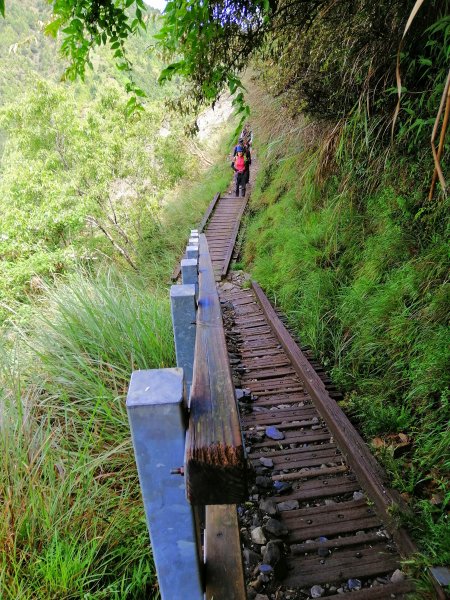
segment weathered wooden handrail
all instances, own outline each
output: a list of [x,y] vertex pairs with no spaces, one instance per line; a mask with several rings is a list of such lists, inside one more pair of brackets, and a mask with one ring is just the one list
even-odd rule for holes
[[233,382],[229,364],[220,306],[213,270],[205,235],[201,233],[199,253],[199,286],[194,367],[189,407],[190,411],[189,424],[186,440],[185,465],[186,489],[187,497],[192,504],[210,505],[215,504],[235,504],[245,499],[247,495],[245,450],[243,444]]
[[[128,395],[127,407],[146,514],[161,593],[163,600],[178,600],[181,588],[184,597],[194,600],[245,600],[246,596],[236,503],[246,498],[246,461],[224,333],[219,300],[206,238],[193,229],[182,266],[182,284],[171,286],[171,304],[178,369],[168,369],[133,372]],[[201,541],[200,524],[205,521],[204,548]],[[184,473],[185,494],[179,478]]]

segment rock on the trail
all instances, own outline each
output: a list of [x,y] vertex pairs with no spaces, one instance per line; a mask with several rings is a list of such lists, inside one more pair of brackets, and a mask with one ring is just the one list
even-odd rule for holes
[[262,563],[264,564],[262,564],[259,565],[259,569],[260,573],[262,573],[266,575],[272,573],[273,569],[271,565]]
[[362,585],[361,581],[358,579],[349,579],[347,583],[349,590],[353,591],[353,590],[357,591],[361,589]]
[[263,527],[265,533],[267,533],[270,537],[275,538],[286,536],[288,533],[287,527],[277,520],[270,517]]
[[324,587],[323,589],[320,585],[316,585],[312,587],[310,591],[311,598],[318,598],[322,597],[325,592]]
[[273,482],[273,486],[276,491],[280,494],[285,493],[291,490],[292,490],[292,484],[287,482],[277,480]]
[[271,478],[269,477],[265,477],[260,475],[255,478],[255,482],[258,487],[261,488],[266,489],[270,489],[273,487],[273,483]]
[[273,468],[274,464],[272,459],[264,457],[261,457],[260,459],[260,463],[265,467],[269,468]]
[[287,511],[294,510],[299,508],[299,504],[298,500],[288,500],[278,504],[278,510],[281,512]]
[[261,558],[257,553],[252,550],[248,548],[244,548],[243,552],[244,562],[251,567],[253,567],[260,563]]
[[396,569],[389,580],[393,583],[398,583],[402,582],[405,578],[405,574],[401,571],[402,570]]
[[262,500],[261,500],[259,505],[259,509],[264,512],[271,516],[275,516],[278,512],[277,503],[271,498],[266,498]]
[[270,426],[266,427],[265,432],[266,436],[274,440],[281,440],[285,438],[285,435],[278,429],[274,426]]
[[359,491],[355,491],[353,494],[353,499],[354,501],[358,501],[364,499],[365,496],[363,492]]
[[267,564],[274,565],[281,559],[282,554],[278,543],[271,541],[269,541],[263,553],[263,562]]
[[269,600],[269,597],[267,595],[263,594],[257,594],[254,599],[255,600]]
[[251,537],[253,542],[258,545],[262,545],[266,544],[267,540],[264,534],[262,527],[257,527],[251,531]]

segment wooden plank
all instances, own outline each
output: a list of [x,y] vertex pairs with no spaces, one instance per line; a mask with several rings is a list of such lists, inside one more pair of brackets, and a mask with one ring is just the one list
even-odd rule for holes
[[260,457],[271,458],[280,458],[286,460],[290,456],[301,456],[306,453],[310,453],[314,451],[323,451],[332,449],[336,449],[336,445],[329,443],[325,444],[321,444],[309,445],[307,447],[293,448],[275,451],[266,452],[252,453],[250,459],[259,459]]
[[405,529],[399,527],[392,517],[392,508],[396,507],[405,512],[407,508],[400,495],[387,487],[387,477],[360,436],[336,402],[331,398],[324,384],[277,315],[261,288],[256,282],[252,282],[252,287],[263,311],[302,381],[306,390],[311,396],[320,414],[327,424],[341,450],[361,483],[369,494],[383,520],[388,524],[395,540],[404,556],[412,554],[417,551],[417,547],[411,539]]
[[374,516],[374,510],[368,506],[365,500],[354,501],[338,502],[332,505],[319,506],[293,510],[284,512],[282,516],[288,527],[293,530],[307,528],[312,525],[321,525],[331,523],[349,521]]
[[320,549],[332,549],[356,546],[355,552],[364,547],[368,544],[373,545],[373,544],[387,542],[388,538],[385,537],[378,532],[372,532],[355,535],[349,535],[345,537],[336,538],[325,541],[316,541],[308,540],[308,543],[296,544],[291,545],[290,549],[293,556],[298,555],[315,553]]
[[235,244],[239,230],[240,224],[241,219],[247,205],[248,199],[247,195],[243,200],[241,208],[236,218],[236,224],[233,230],[228,250],[225,256],[222,271],[222,277],[226,276],[232,256]]
[[[415,587],[411,581],[404,581],[398,583],[383,585],[376,587],[369,588],[354,592],[351,593],[351,600],[383,600],[390,599],[394,596],[396,600],[401,600],[407,597],[404,595],[414,591]],[[342,600],[343,596],[342,594],[336,594],[331,596],[327,596],[327,600]]]
[[208,207],[198,228],[199,234],[202,233],[205,226],[220,197],[220,193],[217,193],[213,198]]
[[291,473],[274,475],[273,474],[272,478],[275,482],[277,480],[282,481],[293,481],[301,479],[308,479],[317,477],[321,477],[325,475],[347,472],[348,468],[346,465],[340,465],[342,466],[320,468],[318,469],[300,469],[300,471]]
[[264,442],[252,444],[252,448],[256,449],[263,448],[275,447],[279,448],[290,443],[310,443],[324,440],[328,440],[331,438],[331,434],[324,429],[311,433],[310,431],[296,432],[286,432],[285,439],[279,441],[273,440],[265,440]]
[[235,504],[247,498],[246,463],[232,377],[230,369],[219,300],[205,234],[200,234],[199,270],[199,290],[194,368],[190,400],[190,415],[186,441],[185,468],[187,497],[192,504]]
[[205,558],[206,600],[246,600],[245,582],[239,533],[239,525],[235,506],[206,506]]
[[381,519],[373,515],[373,517],[366,517],[349,521],[321,524],[315,526],[311,526],[303,529],[296,529],[289,533],[288,542],[291,543],[313,539],[320,536],[324,536],[328,537],[332,535],[336,535],[381,527]]
[[289,561],[288,565],[293,568],[292,574],[284,580],[285,585],[292,586],[307,586],[317,584],[345,581],[349,578],[365,577],[391,572],[400,566],[400,560],[398,555],[393,555],[388,552],[380,552],[376,547],[365,551],[360,559],[355,560],[354,551],[346,551],[334,553],[324,560],[319,557],[310,557]]
[[302,482],[300,488],[289,494],[284,494],[279,497],[279,501],[294,500],[304,501],[314,499],[326,498],[331,496],[342,495],[356,491],[360,489],[360,485],[356,480],[352,480],[347,476],[341,476],[339,477],[333,477],[313,480]]

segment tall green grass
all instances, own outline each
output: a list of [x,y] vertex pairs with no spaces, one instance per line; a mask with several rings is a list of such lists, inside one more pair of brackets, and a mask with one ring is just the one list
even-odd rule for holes
[[5,600],[59,600],[64,599],[103,600],[142,600],[159,596],[136,470],[125,405],[128,382],[132,370],[169,367],[175,363],[168,291],[164,286],[186,242],[189,230],[200,221],[204,210],[216,192],[226,188],[232,176],[227,159],[229,131],[225,130],[218,162],[202,177],[179,188],[160,209],[154,222],[146,223],[146,233],[138,245],[140,276],[115,268],[100,267],[98,272],[76,271],[46,286],[25,316],[11,309],[12,316],[0,331],[0,594]]
[[92,277],[82,273],[73,274],[67,281],[47,290],[42,306],[36,307],[30,328],[20,332],[15,342],[16,354],[2,352],[2,411],[0,489],[3,500],[0,530],[0,586],[3,598],[96,598],[149,598],[156,584],[125,409],[125,395],[131,370],[171,366],[174,361],[169,306],[165,293],[150,292],[139,278],[126,279],[111,270]]

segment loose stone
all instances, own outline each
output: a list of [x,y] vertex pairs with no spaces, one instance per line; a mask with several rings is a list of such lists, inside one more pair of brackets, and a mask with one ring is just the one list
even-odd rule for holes
[[401,570],[397,569],[396,569],[392,575],[390,579],[392,583],[398,583],[402,582],[405,578],[405,576],[403,572]]
[[252,567],[252,566],[256,566],[260,561],[260,557],[257,553],[252,550],[248,548],[244,548],[243,553],[244,560],[246,564]]
[[318,598],[322,597],[325,592],[324,588],[318,585],[316,585],[312,587],[310,591],[311,598]]
[[269,541],[263,553],[263,562],[266,564],[275,565],[281,558],[282,554],[278,543],[271,541]]
[[353,494],[353,500],[358,501],[364,499],[364,493],[360,491],[355,491]]
[[262,527],[257,527],[251,531],[251,535],[252,541],[256,544],[263,546],[262,545],[266,544],[267,540],[264,534]]
[[265,467],[269,468],[273,468],[273,460],[269,458],[261,457],[260,459],[260,463]]
[[260,564],[259,566],[259,570],[261,573],[266,575],[271,573],[273,570],[272,566],[269,564]]
[[349,579],[347,583],[348,588],[352,591],[354,590],[356,591],[361,589],[362,585],[361,581],[358,579]]
[[271,518],[264,524],[264,530],[270,537],[275,538],[285,536],[289,533],[287,527],[275,519]]
[[262,476],[257,476],[255,480],[256,485],[261,488],[266,489],[270,489],[273,487],[273,483],[271,478]]
[[278,480],[273,482],[273,486],[277,492],[281,494],[286,492],[292,490],[292,484],[287,482],[279,481]]
[[271,516],[275,516],[278,512],[277,504],[274,500],[270,498],[262,499],[259,505],[260,510],[270,515]]
[[285,437],[284,433],[283,433],[275,427],[273,426],[268,426],[270,427],[266,427],[265,432],[266,436],[274,440],[281,440],[285,438]]
[[288,500],[278,504],[278,509],[280,512],[294,510],[299,508],[299,504],[298,500]]

